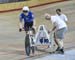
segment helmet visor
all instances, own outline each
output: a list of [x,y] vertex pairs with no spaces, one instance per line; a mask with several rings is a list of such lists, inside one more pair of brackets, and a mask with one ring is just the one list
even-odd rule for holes
[[28,13],[28,11],[27,10],[23,10],[24,13]]

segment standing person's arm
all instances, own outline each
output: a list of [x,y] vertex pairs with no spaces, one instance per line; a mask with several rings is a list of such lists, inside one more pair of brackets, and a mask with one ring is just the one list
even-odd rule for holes
[[68,19],[66,15],[63,16],[65,22],[68,24]]
[[53,31],[55,31],[56,27],[54,22],[54,24],[52,30]]
[[45,16],[44,14],[46,20],[51,20],[52,24],[53,24],[53,28],[52,28],[51,32],[55,30],[56,28],[55,17],[56,16],[51,16],[50,14],[46,13],[45,12]]
[[56,29],[57,24],[56,23],[56,17],[54,16],[52,16],[51,19],[53,26],[52,31],[55,31]]

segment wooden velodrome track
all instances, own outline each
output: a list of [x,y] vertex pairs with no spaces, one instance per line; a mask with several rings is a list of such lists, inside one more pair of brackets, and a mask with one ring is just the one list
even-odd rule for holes
[[[20,33],[19,31],[18,33],[18,18],[20,11],[15,11],[17,12],[12,12],[0,14],[0,60],[33,60],[40,57],[47,55],[49,54],[45,52],[37,52],[35,53],[35,57],[28,57],[25,55],[24,48],[24,34],[25,36],[24,32]],[[43,15],[46,11],[47,12],[51,14],[55,14],[55,9],[57,8],[61,8],[63,13],[65,13],[68,17],[69,21],[68,25],[69,29],[65,37],[64,43],[65,49],[65,50],[69,50],[75,48],[75,9],[74,5],[75,7],[75,2],[73,1],[68,1],[64,2],[52,4],[47,5],[39,7],[33,8],[31,9],[34,11],[36,18],[37,23],[36,21],[37,26],[41,25],[39,24],[45,24],[47,27],[48,25],[50,30],[52,27],[51,23],[47,21],[44,20]]]

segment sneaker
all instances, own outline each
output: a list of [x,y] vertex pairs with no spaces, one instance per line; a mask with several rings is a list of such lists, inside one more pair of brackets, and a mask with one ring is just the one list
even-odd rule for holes
[[64,48],[60,49],[60,53],[63,54],[64,54],[64,49],[62,49]]
[[56,51],[59,51],[60,49],[60,47],[57,47]]

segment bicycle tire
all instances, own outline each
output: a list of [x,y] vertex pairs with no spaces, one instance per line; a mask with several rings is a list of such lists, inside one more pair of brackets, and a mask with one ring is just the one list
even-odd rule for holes
[[29,56],[30,56],[30,50],[31,50],[30,46],[30,42],[29,35],[26,35],[25,40],[25,47],[26,55]]

